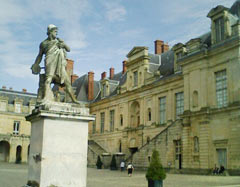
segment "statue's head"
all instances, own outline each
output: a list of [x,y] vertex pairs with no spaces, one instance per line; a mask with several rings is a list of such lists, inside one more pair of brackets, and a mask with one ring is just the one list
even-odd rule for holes
[[58,30],[57,26],[56,26],[52,24],[50,24],[49,26],[48,24],[47,31],[47,35],[49,35],[51,31],[56,30]]

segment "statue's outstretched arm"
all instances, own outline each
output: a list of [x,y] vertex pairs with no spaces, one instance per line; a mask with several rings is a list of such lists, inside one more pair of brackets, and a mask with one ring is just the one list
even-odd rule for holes
[[32,73],[35,74],[39,74],[41,70],[40,65],[39,65],[41,62],[43,56],[43,52],[42,45],[40,45],[40,47],[39,51],[38,56],[37,56],[35,61],[31,68],[32,69]]

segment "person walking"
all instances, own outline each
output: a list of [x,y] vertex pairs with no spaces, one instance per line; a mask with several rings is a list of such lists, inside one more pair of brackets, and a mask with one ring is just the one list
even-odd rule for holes
[[132,171],[133,173],[134,168],[132,164],[133,163],[129,163],[127,167],[128,175],[130,178],[132,175]]
[[125,166],[125,162],[123,161],[122,160],[120,164],[121,172],[124,170]]

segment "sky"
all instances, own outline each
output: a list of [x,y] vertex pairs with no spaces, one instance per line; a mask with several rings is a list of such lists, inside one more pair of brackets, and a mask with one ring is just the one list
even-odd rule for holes
[[[185,43],[191,39],[210,31],[210,19],[206,17],[209,11],[219,5],[223,5],[230,8],[236,0],[128,0],[0,0],[0,88],[4,86],[20,92],[24,87],[28,92],[37,93],[39,76],[32,74],[30,68],[35,60],[39,50],[39,44],[47,38],[46,32],[48,24],[54,24],[59,28],[58,33],[58,37],[64,40],[71,50],[68,54],[68,58],[74,60],[74,73],[80,76],[84,75],[90,71],[94,71],[95,80],[99,80],[102,72],[106,71],[109,77],[109,68],[114,67],[116,73],[122,71],[122,61],[127,59],[126,55],[135,46],[145,46],[149,47],[149,52],[154,54],[154,41],[158,39],[162,40],[170,45],[170,47],[179,42]],[[43,59],[40,66],[44,66]]]

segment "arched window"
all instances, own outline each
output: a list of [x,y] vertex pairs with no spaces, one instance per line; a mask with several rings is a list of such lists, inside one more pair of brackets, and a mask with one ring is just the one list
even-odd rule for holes
[[193,107],[198,107],[198,92],[195,90],[193,93]]
[[199,140],[197,136],[195,136],[194,139],[194,152],[199,152]]

